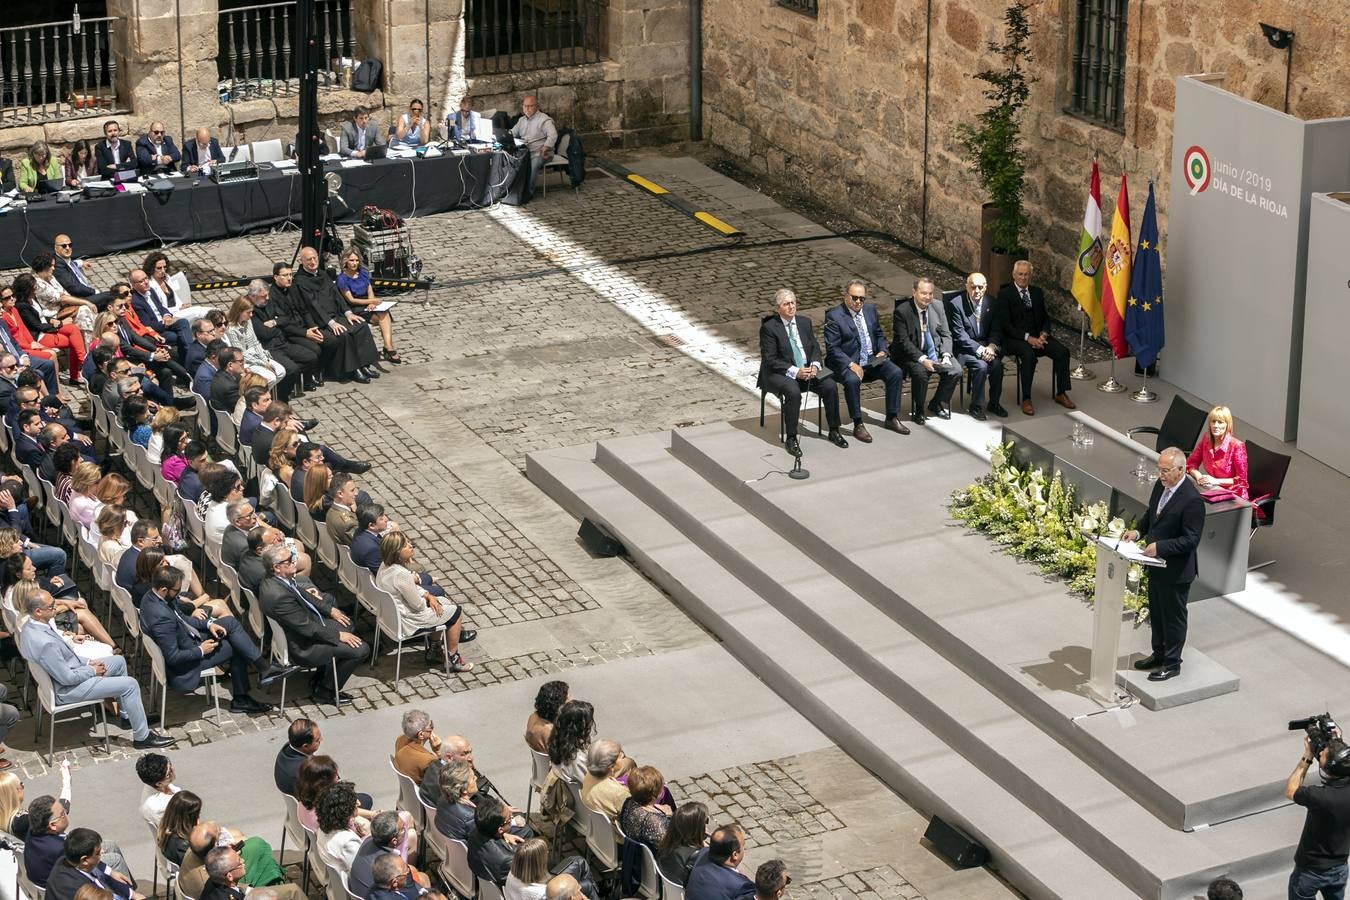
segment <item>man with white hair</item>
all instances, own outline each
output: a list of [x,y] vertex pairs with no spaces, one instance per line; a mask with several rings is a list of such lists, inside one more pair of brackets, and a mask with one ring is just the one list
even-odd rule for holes
[[403,715],[401,725],[402,734],[395,740],[394,767],[416,783],[420,783],[428,767],[437,760],[443,742],[434,732],[434,724],[429,714],[419,709],[411,709]]
[[1187,603],[1190,587],[1197,574],[1196,552],[1204,529],[1205,504],[1193,480],[1186,477],[1187,454],[1175,447],[1168,447],[1158,455],[1158,474],[1147,509],[1136,529],[1124,532],[1121,539],[1132,541],[1143,535],[1150,541],[1144,549],[1145,555],[1165,560],[1167,566],[1150,568],[1148,583],[1148,618],[1152,632],[1152,654],[1134,664],[1137,670],[1150,670],[1149,681],[1165,681],[1180,674],[1183,650],[1187,633]]
[[791,289],[783,288],[776,292],[774,303],[775,313],[764,318],[759,333],[761,360],[758,382],[761,389],[773,392],[781,398],[787,451],[794,456],[799,456],[798,427],[802,393],[806,391],[814,391],[823,405],[829,431],[829,440],[838,447],[845,448],[849,445],[841,434],[836,382],[823,371],[821,350],[814,337],[810,318],[797,314],[798,304],[797,297]]
[[558,133],[552,118],[539,110],[537,99],[534,94],[527,94],[522,100],[522,114],[511,129],[511,134],[529,149],[531,161],[531,185],[535,184],[544,164],[552,157],[554,147],[558,140]]

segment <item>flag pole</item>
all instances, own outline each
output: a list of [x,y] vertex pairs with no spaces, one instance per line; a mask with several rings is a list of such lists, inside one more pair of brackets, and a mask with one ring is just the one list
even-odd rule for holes
[[1147,387],[1148,370],[1145,366],[1142,385],[1138,390],[1130,394],[1130,399],[1135,402],[1140,403],[1153,403],[1158,402],[1159,398],[1158,394]]
[[1127,389],[1125,385],[1116,379],[1115,374],[1115,357],[1113,352],[1111,360],[1109,378],[1098,385],[1098,390],[1107,393],[1120,393]]
[[1096,376],[1094,372],[1084,366],[1085,339],[1088,322],[1087,312],[1080,307],[1081,322],[1080,329],[1080,343],[1078,357],[1079,363],[1070,373],[1070,378],[1074,380],[1093,380]]

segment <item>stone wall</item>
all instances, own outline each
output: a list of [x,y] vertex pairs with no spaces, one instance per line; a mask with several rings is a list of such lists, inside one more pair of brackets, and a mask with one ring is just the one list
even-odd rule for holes
[[[1001,38],[1004,3],[991,0],[932,0],[931,23],[923,0],[821,0],[818,20],[760,0],[706,0],[704,121],[706,138],[762,173],[810,193],[818,200],[886,229],[962,269],[978,260],[980,205],[985,199],[956,143],[955,126],[986,105],[972,73],[992,63],[986,42]],[[1127,40],[1126,109],[1124,133],[1063,112],[1071,96],[1070,61],[1076,26],[1074,0],[1042,0],[1030,8],[1038,75],[1024,123],[1029,162],[1026,201],[1032,225],[1023,240],[1046,278],[1067,286],[1085,199],[1090,159],[1099,152],[1105,221],[1109,223],[1121,171],[1129,173],[1133,224],[1137,229],[1149,178],[1155,179],[1164,231],[1176,75],[1226,71],[1226,88],[1278,109],[1283,103],[1286,53],[1270,48],[1256,24],[1261,21],[1295,30],[1289,112],[1304,118],[1350,115],[1350,4],[1303,0],[1130,0]]]
[[[320,123],[332,130],[358,103],[374,108],[376,122],[389,124],[415,96],[425,101],[428,118],[441,122],[465,94],[474,98],[478,109],[518,110],[522,94],[537,92],[541,107],[560,124],[577,129],[591,148],[670,141],[687,137],[689,116],[688,43],[689,0],[609,0],[606,24],[607,44],[602,62],[508,74],[465,77],[461,34],[463,0],[353,0],[353,31],[359,55],[382,60],[384,90],[367,95],[343,90],[320,90]],[[289,95],[219,104],[216,73],[218,6],[216,0],[108,0],[109,16],[120,16],[126,24],[118,36],[118,94],[131,113],[119,117],[125,133],[143,135],[152,120],[162,120],[177,139],[201,126],[212,127],[223,144],[275,138],[294,139],[299,98]],[[12,155],[39,138],[61,151],[78,138],[99,138],[104,115],[36,125],[0,128],[0,152]],[[181,80],[178,48],[182,46]]]

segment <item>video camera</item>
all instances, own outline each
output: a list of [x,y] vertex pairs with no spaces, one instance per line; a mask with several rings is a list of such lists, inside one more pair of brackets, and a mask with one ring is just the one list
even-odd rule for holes
[[1289,731],[1304,731],[1308,736],[1314,758],[1319,758],[1322,751],[1334,739],[1339,737],[1339,727],[1328,712],[1300,719],[1289,721],[1288,726]]

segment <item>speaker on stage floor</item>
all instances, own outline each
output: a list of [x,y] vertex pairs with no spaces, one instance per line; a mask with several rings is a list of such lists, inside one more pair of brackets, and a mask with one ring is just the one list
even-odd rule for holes
[[959,829],[934,815],[923,837],[936,849],[959,868],[972,868],[982,866],[988,859],[989,855],[987,850],[983,845],[969,837]]
[[592,521],[588,518],[584,518],[578,532],[578,538],[588,552],[597,557],[616,557],[624,554],[624,548],[621,542],[612,535],[601,525]]

